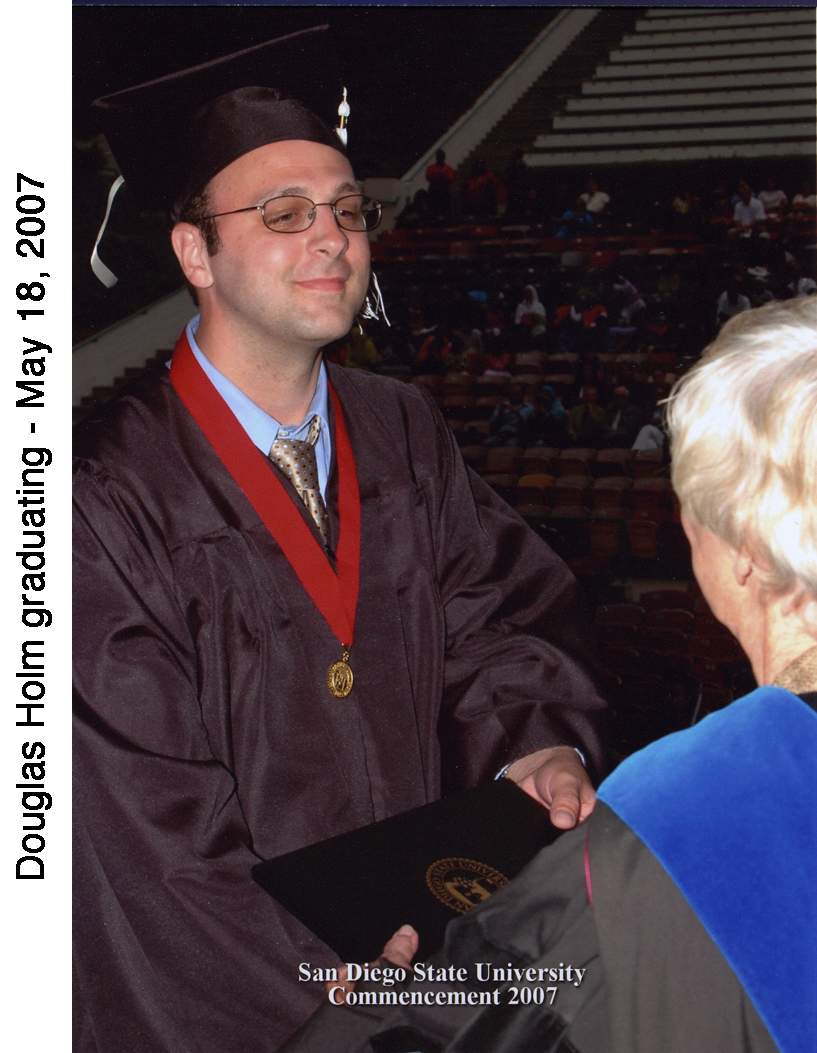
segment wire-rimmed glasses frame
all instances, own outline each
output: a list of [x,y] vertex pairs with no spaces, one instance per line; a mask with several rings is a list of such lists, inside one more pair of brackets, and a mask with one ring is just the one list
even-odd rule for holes
[[356,232],[370,232],[378,226],[381,216],[381,204],[374,199],[358,194],[344,194],[333,202],[315,203],[311,199],[298,195],[283,195],[269,199],[262,204],[210,215],[201,218],[210,219],[245,212],[260,211],[265,226],[271,231],[281,233],[299,233],[309,229],[314,222],[317,208],[323,205],[331,208],[338,226],[345,231]]

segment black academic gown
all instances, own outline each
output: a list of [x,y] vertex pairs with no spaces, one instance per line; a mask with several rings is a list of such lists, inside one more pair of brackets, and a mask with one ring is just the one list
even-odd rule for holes
[[[75,931],[76,1049],[104,1053],[271,1051],[314,1009],[319,985],[298,980],[298,964],[335,965],[332,953],[254,884],[248,874],[253,863],[395,814],[492,777],[503,764],[538,748],[564,743],[581,747],[593,772],[602,763],[595,726],[603,704],[591,668],[590,634],[578,609],[574,581],[564,565],[484,484],[466,470],[443,420],[418,388],[330,366],[354,451],[361,497],[361,584],[352,657],[356,685],[347,700],[333,699],[326,687],[326,669],[340,657],[340,646],[279,549],[178,398],[164,368],[139,381],[77,430],[75,475]],[[333,539],[337,539],[336,472],[333,466],[328,493]],[[331,874],[315,876],[331,895]]]

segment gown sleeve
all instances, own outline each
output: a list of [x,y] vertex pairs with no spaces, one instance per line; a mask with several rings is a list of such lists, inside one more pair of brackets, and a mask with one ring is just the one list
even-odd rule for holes
[[430,486],[437,575],[445,622],[444,687],[438,732],[441,740],[443,786],[446,791],[469,786],[494,776],[504,765],[537,750],[561,744],[579,748],[593,779],[600,776],[604,768],[601,730],[606,706],[600,680],[591,619],[576,580],[561,558],[477,475],[466,467],[450,431],[434,406],[440,454]]

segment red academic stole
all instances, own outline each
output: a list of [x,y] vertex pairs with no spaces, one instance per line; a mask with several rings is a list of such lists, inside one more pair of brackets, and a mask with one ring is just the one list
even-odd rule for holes
[[177,393],[222,462],[249,500],[286,557],[304,588],[341,644],[345,655],[330,667],[327,680],[330,690],[337,697],[345,697],[351,689],[352,675],[347,663],[349,650],[353,642],[355,615],[359,591],[361,514],[358,484],[353,454],[340,403],[333,388],[329,386],[335,416],[335,443],[339,482],[339,507],[340,529],[336,552],[337,574],[333,570],[327,556],[276,474],[270,471],[268,461],[252,441],[198,363],[183,332],[174,350],[170,371],[170,379]]

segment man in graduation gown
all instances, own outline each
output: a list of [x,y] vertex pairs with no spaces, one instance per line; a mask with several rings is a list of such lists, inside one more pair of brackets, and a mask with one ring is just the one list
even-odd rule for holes
[[[335,965],[333,953],[250,881],[251,865],[506,773],[550,808],[554,825],[570,827],[590,814],[601,757],[595,726],[602,706],[572,576],[544,544],[465,465],[434,406],[418,388],[322,364],[321,347],[349,331],[370,282],[368,238],[380,208],[361,196],[340,139],[348,112],[323,29],[294,35],[101,100],[111,146],[138,199],[170,208],[173,245],[201,311],[179,340],[172,362],[139,379],[78,429],[75,468],[75,1047],[82,1051],[272,1051],[314,1009],[320,987],[299,981],[298,964]],[[284,447],[307,463],[309,479],[278,456]],[[331,875],[316,875],[331,899]]]

